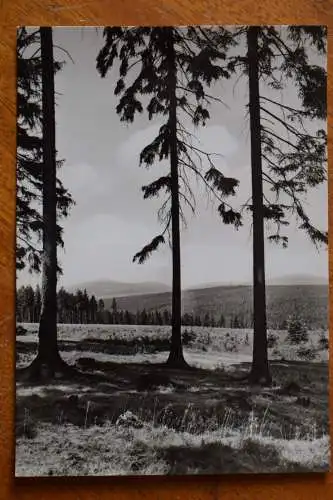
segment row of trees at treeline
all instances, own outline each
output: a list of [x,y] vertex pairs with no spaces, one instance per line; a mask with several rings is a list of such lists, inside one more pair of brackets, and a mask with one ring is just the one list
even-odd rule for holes
[[[217,209],[223,223],[239,229],[247,220],[246,213],[252,214],[253,260],[253,295],[254,333],[252,369],[249,378],[251,382],[271,383],[267,352],[267,331],[264,246],[265,228],[270,241],[287,246],[288,238],[283,230],[294,216],[298,222],[298,228],[305,231],[314,243],[327,243],[327,232],[315,227],[306,211],[304,200],[308,190],[326,181],[326,132],[321,122],[326,118],[326,64],[313,63],[326,54],[326,30],[319,26],[271,26],[197,27],[144,27],[122,28],[106,27],[103,32],[104,45],[97,56],[97,70],[103,78],[111,71],[118,71],[113,93],[120,98],[115,110],[121,121],[132,123],[138,114],[146,114],[148,118],[162,121],[154,141],[144,146],[138,162],[149,167],[160,161],[166,173],[142,188],[144,198],[164,196],[158,215],[163,229],[135,255],[133,260],[142,263],[169,238],[172,251],[172,306],[170,354],[167,365],[187,368],[182,349],[181,326],[181,263],[180,244],[181,222],[185,220],[187,206],[195,214],[196,202],[191,183],[195,179],[206,187],[208,195],[217,202]],[[18,265],[22,267],[26,263],[35,268],[40,264],[40,253],[33,243],[35,234],[42,232],[43,258],[42,306],[39,334],[39,352],[33,366],[37,371],[41,363],[48,365],[51,372],[65,368],[57,350],[56,315],[57,244],[61,243],[61,230],[56,221],[57,212],[66,215],[73,200],[56,178],[55,118],[54,113],[54,72],[62,68],[53,59],[52,28],[42,28],[32,33],[20,29],[18,49],[19,71],[19,115],[24,131],[18,138],[19,150],[27,153],[17,165],[24,181],[18,193],[19,218],[22,217],[24,239],[18,249]],[[239,184],[237,179],[226,176],[217,168],[214,153],[202,150],[191,128],[205,126],[210,118],[211,104],[222,102],[210,91],[215,85],[231,78],[246,78],[249,95],[248,113],[250,134],[252,186],[250,198],[244,206],[236,208],[230,204],[229,198],[235,195]],[[286,105],[280,95],[286,94],[291,85],[298,91],[298,106]],[[41,123],[42,142],[25,145],[26,136],[31,136]],[[35,196],[43,201],[43,214],[31,212]],[[34,196],[24,188],[27,177],[33,186]],[[24,53],[31,43],[40,43],[36,50]],[[36,171],[28,167],[32,157],[36,165]],[[271,91],[269,97],[264,93],[268,87]]]
[[[108,324],[131,325],[171,325],[172,317],[170,309],[158,310],[139,310],[134,313],[127,310],[119,309],[116,298],[112,299],[111,310],[105,308],[104,299],[98,299],[93,295],[89,296],[86,290],[78,290],[74,293],[68,292],[62,288],[57,293],[57,322],[68,324]],[[223,313],[218,315],[211,313],[197,314],[192,312],[182,314],[181,321],[182,326],[191,326],[243,328],[253,327],[253,320],[252,315],[246,315],[242,312],[230,314],[226,317]],[[18,323],[39,323],[42,305],[40,289],[38,285],[35,290],[30,286],[22,286],[17,290],[16,307],[16,319]]]

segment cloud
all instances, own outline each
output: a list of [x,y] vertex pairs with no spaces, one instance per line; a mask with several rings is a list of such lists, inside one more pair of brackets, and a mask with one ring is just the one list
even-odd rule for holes
[[64,283],[70,284],[85,280],[102,279],[110,279],[122,281],[138,281],[146,279],[148,265],[148,276],[161,265],[162,269],[168,261],[169,250],[167,246],[160,252],[156,252],[146,265],[140,266],[132,262],[133,255],[151,238],[151,228],[138,219],[126,220],[115,215],[107,214],[97,214],[87,218],[79,224],[71,227],[71,237],[67,239],[65,255],[62,260],[64,269]]
[[59,172],[59,176],[63,182],[67,189],[69,189],[75,198],[91,197],[93,198],[102,193],[105,189],[105,184],[101,180],[98,170],[91,165],[83,163],[77,164],[66,164],[66,162]]

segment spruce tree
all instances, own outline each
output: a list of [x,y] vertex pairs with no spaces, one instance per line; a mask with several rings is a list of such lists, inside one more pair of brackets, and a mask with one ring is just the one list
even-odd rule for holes
[[113,324],[118,324],[119,320],[118,308],[116,299],[114,298],[113,297],[111,306],[112,314],[112,320]]
[[34,322],[37,323],[39,322],[40,318],[41,306],[42,304],[41,293],[39,285],[37,285],[35,292],[35,305]]
[[[264,243],[264,219],[277,229],[267,237],[270,241],[287,246],[288,238],[281,230],[289,224],[290,217],[295,214],[298,221],[298,228],[305,231],[315,245],[322,243],[327,244],[327,232],[314,226],[305,210],[305,196],[311,188],[316,187],[326,181],[326,133],[319,123],[314,134],[311,130],[316,120],[323,120],[326,116],[326,72],[324,67],[311,63],[309,56],[310,49],[316,51],[318,56],[326,53],[326,31],[321,27],[290,26],[284,29],[270,26],[259,27],[254,26],[246,28],[247,46],[248,51],[245,69],[248,76],[249,90],[249,107],[251,142],[252,202],[248,207],[253,215],[253,276],[254,324],[253,360],[250,378],[252,382],[269,384],[271,380],[267,351],[267,334]],[[291,82],[296,86],[300,103],[298,107],[286,106],[280,98],[272,99],[265,96],[265,85],[283,93]],[[264,190],[266,184],[269,188],[269,192]]]
[[[217,61],[225,57],[206,41],[206,32],[210,29],[184,28],[108,28],[104,30],[105,44],[97,59],[97,68],[103,78],[118,58],[120,60],[119,77],[115,87],[115,94],[120,96],[117,112],[122,121],[133,122],[136,114],[144,111],[143,101],[149,100],[146,109],[150,120],[162,117],[164,122],[154,140],[143,149],[140,156],[140,163],[149,167],[157,161],[163,161],[168,164],[168,172],[143,188],[144,199],[152,198],[166,192],[166,197],[159,212],[159,218],[163,225],[163,231],[156,236],[135,255],[133,260],[142,263],[166,241],[165,235],[169,235],[172,249],[172,323],[171,344],[168,364],[173,367],[186,367],[183,355],[181,336],[181,276],[180,221],[185,219],[184,204],[195,213],[195,202],[190,182],[191,175],[196,176],[219,201],[219,212],[225,224],[234,224],[237,228],[241,223],[240,213],[234,211],[226,201],[226,197],[234,194],[238,183],[237,179],[225,177],[215,166],[211,154],[202,150],[196,145],[194,136],[186,129],[184,115],[191,124],[204,126],[210,117],[208,106],[212,98],[207,91],[210,85],[221,77],[229,77],[228,71],[221,68]],[[220,45],[226,49],[232,42],[232,37],[226,29],[216,35]],[[135,72],[134,82],[129,80]],[[208,164],[208,169],[204,164],[204,159]]]
[[89,297],[86,289],[84,289],[83,296],[83,305],[82,303],[83,310],[83,324],[84,322],[86,324],[90,322],[89,311],[90,308]]
[[[40,272],[42,250],[41,246],[43,226],[42,215],[43,163],[42,114],[42,65],[40,47],[40,29],[33,30],[22,27],[17,30],[17,182],[16,217],[17,230],[16,253],[16,266],[19,271],[26,267],[32,271]],[[74,201],[58,177],[56,186],[57,206],[57,219],[67,216]],[[57,244],[63,246],[61,225],[57,225]],[[61,69],[62,63],[54,61],[53,66],[54,74]],[[57,165],[61,166],[62,162],[58,160]]]
[[57,373],[61,373],[68,368],[60,356],[58,348],[57,333],[57,223],[56,219],[57,211],[56,149],[55,142],[55,114],[54,69],[52,28],[40,28],[42,79],[42,140],[43,162],[42,174],[43,188],[43,222],[42,226],[43,238],[42,279],[41,295],[42,303],[38,335],[39,339],[37,356],[28,369],[30,376],[34,378],[53,377]]
[[105,304],[103,300],[104,299],[99,299],[98,302],[98,313],[99,323],[103,323],[105,322],[104,320]]
[[98,305],[96,299],[94,295],[92,295],[90,299],[90,313],[91,323],[95,324],[97,321],[97,315]]
[[[283,233],[283,228],[289,225],[291,217],[295,216],[299,229],[304,230],[315,245],[328,243],[327,231],[314,225],[305,208],[305,197],[309,190],[325,182],[327,177],[326,132],[320,122],[326,118],[327,110],[326,83],[327,76],[325,66],[311,62],[314,53],[317,58],[326,55],[326,28],[319,26],[291,26],[285,27],[263,26],[241,26],[233,29],[234,41],[244,47],[245,40],[246,53],[228,57],[227,67],[232,73],[240,70],[247,76],[249,89],[249,107],[251,142],[252,200],[244,206],[253,214],[253,273],[254,327],[253,360],[250,378],[251,382],[269,384],[271,380],[267,354],[267,331],[265,293],[264,228],[264,220],[274,231],[267,235],[269,241],[288,247],[288,236]],[[266,88],[287,94],[288,84],[294,85],[298,92],[299,106],[285,105],[279,94],[273,99],[264,94]],[[211,46],[216,48],[216,38],[208,35]],[[216,27],[213,32],[220,30]]]
[[[266,304],[265,256],[264,247],[264,216],[263,187],[260,114],[259,71],[258,40],[258,28],[254,26],[248,28],[247,35],[248,59],[249,103],[251,150],[252,203],[253,221],[253,299],[254,321],[253,354],[253,359],[251,375],[252,382],[263,381],[267,384],[271,384],[271,378],[268,360]],[[238,328],[238,321],[235,317],[234,328]]]

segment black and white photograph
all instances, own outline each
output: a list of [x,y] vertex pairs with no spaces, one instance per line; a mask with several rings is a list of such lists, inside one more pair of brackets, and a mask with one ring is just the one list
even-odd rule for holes
[[17,33],[16,349],[15,477],[200,475],[327,472],[330,467],[329,394],[327,120],[327,31],[325,26],[267,25],[241,26],[19,27]]

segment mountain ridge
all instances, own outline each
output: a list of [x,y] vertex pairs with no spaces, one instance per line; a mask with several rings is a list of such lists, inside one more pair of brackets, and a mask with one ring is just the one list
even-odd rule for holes
[[[81,290],[86,289],[88,294],[103,298],[113,298],[139,295],[158,294],[171,292],[172,288],[165,283],[152,281],[140,282],[123,282],[105,279],[106,280],[98,280],[82,282],[65,288],[70,292],[74,292],[79,289]],[[296,274],[270,278],[266,280],[267,286],[277,286],[328,285],[328,278],[320,276],[308,274]],[[210,282],[206,283],[201,283],[184,288],[183,291],[203,290],[208,289],[226,287],[232,287],[251,286],[251,282]]]
[[[295,274],[291,275],[287,275],[279,277],[266,278],[266,284],[269,286],[284,286],[315,285],[328,285],[328,277],[314,275],[308,274]],[[202,283],[186,288],[188,290],[195,290],[208,288],[227,287],[250,286],[253,284],[249,281],[245,282],[214,282]]]
[[69,291],[74,293],[77,289],[82,290],[86,289],[89,295],[94,295],[97,297],[110,298],[124,296],[141,295],[158,293],[171,292],[171,287],[163,283],[146,281],[148,282],[129,283],[111,280],[96,280],[92,281],[82,282],[65,288]]

